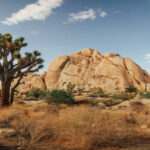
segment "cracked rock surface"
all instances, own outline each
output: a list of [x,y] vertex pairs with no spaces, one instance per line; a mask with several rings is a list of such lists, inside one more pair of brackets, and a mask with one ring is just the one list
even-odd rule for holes
[[47,89],[62,89],[66,88],[67,83],[70,82],[76,85],[76,88],[83,88],[88,89],[99,88],[103,90],[105,92],[113,93],[120,91],[124,91],[125,87],[132,85],[139,89],[140,90],[145,91],[149,91],[150,89],[150,75],[145,71],[138,65],[129,58],[124,58],[119,55],[120,54],[110,53],[105,53],[103,57],[99,52],[93,49],[87,48],[69,56],[61,56],[52,61],[52,62],[49,67],[45,79],[45,81]]

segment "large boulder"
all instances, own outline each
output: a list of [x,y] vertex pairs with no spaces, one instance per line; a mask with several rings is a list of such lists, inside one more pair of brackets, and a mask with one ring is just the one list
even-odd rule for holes
[[145,91],[150,90],[150,75],[139,66],[130,59],[121,57],[119,54],[111,53],[107,53],[103,56],[97,51],[93,49],[86,48],[81,51],[78,52],[69,56],[61,56],[55,59],[50,65],[47,73],[45,76],[45,81],[47,89],[54,89],[56,88],[61,89],[65,89],[67,84],[67,83],[72,82],[71,83],[76,85],[76,88],[86,88],[84,89],[101,88],[104,92],[113,93],[123,91],[124,91],[125,87],[132,85],[139,89],[140,90]]
[[[33,88],[39,88],[43,90],[46,90],[46,86],[44,78],[44,74],[46,77],[46,73],[45,73],[41,75],[33,74],[29,74],[26,76],[21,80],[21,84],[17,87],[17,92],[18,90],[20,94],[23,95],[27,93]],[[12,82],[12,87],[14,86],[17,80],[14,80],[13,84]]]

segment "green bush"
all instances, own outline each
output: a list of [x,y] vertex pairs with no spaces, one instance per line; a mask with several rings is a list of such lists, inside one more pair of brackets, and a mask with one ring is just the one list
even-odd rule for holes
[[66,90],[69,95],[72,95],[75,91],[75,85],[70,82],[67,84],[67,89]]
[[137,92],[137,89],[133,86],[131,85],[131,86],[125,88],[125,92],[130,93],[135,92],[133,93]]
[[120,99],[116,100],[109,100],[102,102],[108,107],[120,104],[122,101],[123,100],[118,100]]
[[76,90],[79,96],[82,95],[83,91],[84,93],[84,88],[79,88]]
[[150,96],[150,92],[145,93],[141,91],[137,93],[139,94],[139,95],[144,98],[148,98],[149,100]]
[[66,104],[70,105],[75,103],[73,96],[67,93],[66,91],[62,90],[54,90],[52,91],[47,94],[48,100],[47,98],[48,102],[49,103],[62,104]]
[[139,91],[138,94],[143,97],[144,97],[144,92],[143,91]]
[[144,94],[145,99],[146,98],[150,98],[150,92],[148,92]]
[[134,106],[144,106],[144,104],[140,101],[134,101],[129,103],[131,104],[129,105]]
[[126,95],[124,94],[120,95],[116,95],[116,94],[111,97],[116,100],[119,99],[124,100],[128,100],[130,98]]
[[46,95],[46,91],[42,90],[38,88],[32,88],[34,89],[30,89],[32,90],[30,91],[25,95],[28,97],[33,97],[37,98],[44,97]]
[[104,93],[102,90],[95,90],[93,89],[89,95],[89,96],[94,97],[102,97],[109,98],[109,95]]

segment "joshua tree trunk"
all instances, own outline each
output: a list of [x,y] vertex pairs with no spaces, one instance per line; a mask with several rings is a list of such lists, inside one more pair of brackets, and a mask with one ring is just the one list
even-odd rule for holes
[[[14,95],[15,90],[20,83],[21,78],[25,76],[29,73],[33,73],[39,71],[43,66],[43,59],[40,58],[41,53],[37,52],[39,51],[33,51],[35,52],[31,53],[26,52],[24,56],[21,56],[21,49],[26,46],[27,46],[27,43],[24,42],[24,38],[23,37],[13,40],[13,38],[11,34],[3,34],[5,35],[0,34],[0,75],[1,89],[2,87],[1,94],[1,103],[0,105],[1,107],[8,106],[12,103],[13,103]],[[11,84],[15,79],[18,80],[15,86],[11,88]]]
[[15,90],[14,88],[11,89],[10,100],[10,104],[12,104],[14,100],[14,96]]
[[8,82],[3,82],[2,85],[2,89],[1,93],[2,91],[1,96],[1,105],[2,107],[7,106],[9,106],[10,102],[9,104],[9,97],[10,87],[10,83]]

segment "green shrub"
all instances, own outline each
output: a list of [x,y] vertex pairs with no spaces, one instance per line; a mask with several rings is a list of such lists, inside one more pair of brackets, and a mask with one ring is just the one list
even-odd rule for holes
[[150,96],[150,92],[145,93],[141,91],[137,93],[139,94],[139,95],[144,98],[148,98],[149,100]]
[[102,102],[108,107],[116,105],[121,103],[123,101],[121,100],[109,100]]
[[66,104],[70,105],[75,103],[73,96],[67,93],[66,91],[62,90],[54,90],[52,91],[47,94],[48,100],[47,98],[48,102],[49,103],[62,104]]
[[28,97],[33,97],[38,98],[42,97],[46,95],[46,91],[42,90],[38,88],[32,88],[34,89],[30,89],[32,90],[30,91],[25,95]]
[[75,91],[75,85],[70,82],[67,84],[67,89],[66,90],[69,95],[73,95],[73,94]]
[[135,92],[133,93],[137,92],[137,89],[133,86],[131,85],[131,86],[125,88],[125,92],[130,93]]
[[89,102],[91,105],[92,106],[98,106],[99,102],[98,100],[94,100]]
[[109,95],[102,92],[103,91],[98,91],[97,95],[98,93],[98,97],[102,97],[109,98]]
[[150,92],[148,92],[144,94],[145,99],[146,98],[150,98]]
[[129,103],[131,104],[129,105],[134,106],[144,106],[144,104],[140,101],[134,101]]
[[144,92],[143,91],[139,91],[138,94],[143,97],[144,97]]
[[97,90],[93,89],[89,95],[89,96],[94,97],[102,97],[109,98],[109,95],[104,93],[102,90]]
[[83,91],[84,93],[84,88],[79,88],[78,87],[77,92],[79,96],[82,95]]
[[111,97],[116,100],[119,99],[124,100],[128,100],[129,98],[127,95],[123,94],[119,95],[115,94]]

